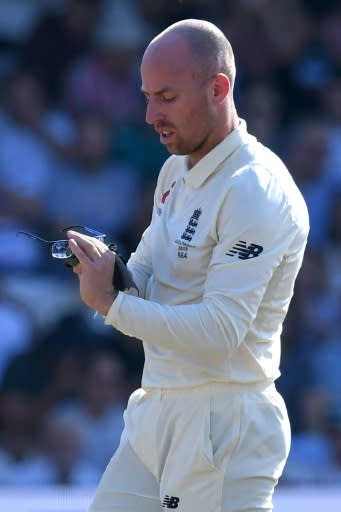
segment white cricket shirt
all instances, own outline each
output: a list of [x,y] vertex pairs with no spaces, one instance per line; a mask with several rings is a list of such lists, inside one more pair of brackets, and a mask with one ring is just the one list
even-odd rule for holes
[[161,169],[156,188],[152,219],[128,265],[139,288],[139,298],[120,292],[104,320],[126,334],[143,340],[145,359],[142,387],[187,387],[214,381],[244,383],[272,381],[279,376],[280,350],[280,337],[282,326],[293,292],[295,279],[301,265],[309,229],[309,223],[306,205],[290,174],[280,159],[248,133],[245,122],[241,120],[240,125],[192,168],[188,170],[186,156],[171,156]]

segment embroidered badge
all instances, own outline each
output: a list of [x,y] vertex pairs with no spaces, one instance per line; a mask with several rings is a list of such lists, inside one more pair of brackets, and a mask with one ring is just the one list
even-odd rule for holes
[[197,208],[199,209],[195,209],[192,215],[189,220],[187,225],[180,238],[181,239],[175,241],[178,245],[178,258],[183,259],[187,259],[188,251],[189,247],[198,225],[199,219],[202,213],[202,208]]

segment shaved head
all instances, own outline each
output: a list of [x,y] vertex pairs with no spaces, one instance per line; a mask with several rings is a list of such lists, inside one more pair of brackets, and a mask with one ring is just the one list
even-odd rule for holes
[[190,19],[186,19],[175,23],[168,27],[154,38],[148,46],[146,50],[146,54],[150,51],[161,49],[164,45],[175,43],[179,44],[179,40],[185,43],[188,49],[194,73],[204,80],[219,73],[223,73],[229,78],[231,86],[233,87],[236,73],[234,56],[232,48],[228,40],[222,31],[212,23],[204,20]]
[[229,42],[221,30],[211,23],[203,20],[189,19],[177,22],[164,30],[153,39],[145,50],[141,64],[142,91],[146,99],[146,122],[153,126],[160,135],[160,142],[165,145],[171,154],[188,155],[189,166],[192,166],[214,147],[239,124],[233,97],[233,88],[235,77],[235,65],[233,52]]

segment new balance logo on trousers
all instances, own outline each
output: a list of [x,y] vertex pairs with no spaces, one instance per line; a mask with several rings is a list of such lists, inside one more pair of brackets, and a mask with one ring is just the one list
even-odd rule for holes
[[178,506],[180,499],[177,497],[166,495],[165,495],[163,500],[162,505],[163,508],[176,509]]

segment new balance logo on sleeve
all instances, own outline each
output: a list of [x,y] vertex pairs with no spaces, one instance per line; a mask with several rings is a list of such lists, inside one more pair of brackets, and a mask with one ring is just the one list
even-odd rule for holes
[[263,247],[259,245],[252,243],[248,246],[246,242],[241,240],[237,243],[236,243],[234,247],[225,254],[232,257],[238,254],[238,258],[243,260],[250,259],[256,257],[257,257],[262,253],[263,249]]
[[176,509],[178,506],[180,499],[177,497],[166,495],[165,494],[162,504],[162,508]]

